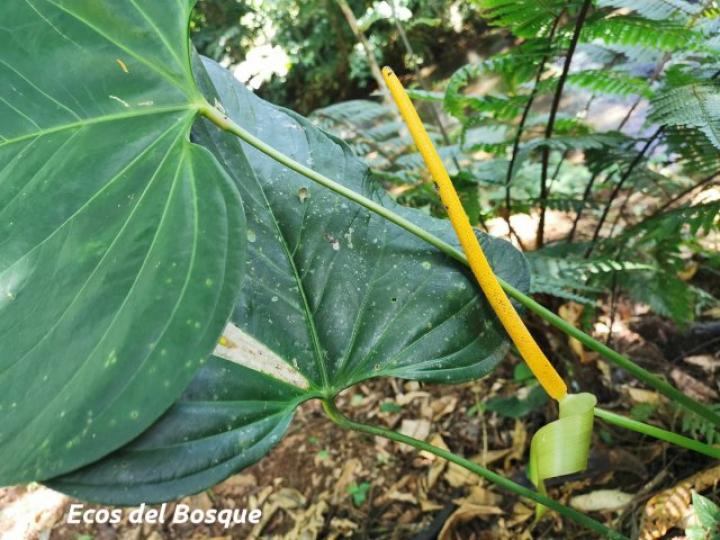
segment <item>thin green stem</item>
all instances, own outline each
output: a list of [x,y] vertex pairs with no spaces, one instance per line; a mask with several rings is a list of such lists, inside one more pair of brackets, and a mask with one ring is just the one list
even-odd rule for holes
[[516,483],[473,462],[444,449],[388,429],[356,422],[343,415],[331,401],[323,401],[324,409],[329,418],[339,426],[343,428],[385,438],[411,446],[417,449],[429,452],[439,457],[456,464],[468,470],[510,492],[532,500],[549,508],[587,528],[592,530],[608,538],[620,540],[628,540],[625,536],[607,527],[582,513],[562,504],[531,489]]
[[720,415],[680,391],[659,377],[641,367],[631,360],[617,352],[570,324],[554,313],[502,280],[499,281],[508,295],[516,300],[528,309],[565,333],[575,338],[588,348],[598,353],[617,366],[625,370],[641,381],[654,388],[671,400],[701,416],[716,425],[720,425]]
[[715,459],[720,459],[720,447],[714,447],[684,436],[641,422],[614,413],[600,408],[595,407],[594,412],[595,416],[617,426],[644,434],[705,455]]
[[303,165],[282,153],[253,135],[214,108],[209,105],[201,110],[204,115],[219,127],[237,136],[250,145],[292,170],[379,215],[429,243],[453,258],[467,264],[464,254],[405,218],[397,214],[378,203]]
[[[425,241],[450,257],[467,266],[468,263],[464,253],[405,218],[376,202],[301,164],[254,136],[215,108],[207,104],[200,108],[200,112],[220,128],[235,135],[250,145],[292,170],[381,216]],[[500,278],[500,283],[507,294],[531,311],[569,335],[576,338],[588,348],[597,352],[619,367],[624,369],[643,382],[654,388],[667,397],[701,416],[716,425],[720,425],[720,415],[684,394],[663,380],[639,366],[628,358],[618,353],[571,325],[555,314]]]

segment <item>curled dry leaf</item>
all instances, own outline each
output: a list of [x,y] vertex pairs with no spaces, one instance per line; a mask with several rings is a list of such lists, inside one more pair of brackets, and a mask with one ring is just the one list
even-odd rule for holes
[[654,496],[646,503],[639,536],[640,540],[652,540],[663,537],[667,531],[674,527],[679,526],[691,515],[692,490],[701,492],[720,483],[720,464],[695,474],[683,480],[671,488],[663,491]]
[[[431,490],[435,485],[437,481],[443,473],[448,465],[447,461],[427,452],[423,452],[423,456],[426,456],[432,459],[432,464],[428,472],[426,485],[428,490]],[[434,446],[439,447],[445,450],[449,450],[441,435],[435,433],[429,442]]]
[[506,468],[508,468],[509,462],[513,459],[522,460],[525,450],[527,442],[527,432],[524,424],[520,419],[516,419],[514,431],[512,436],[513,440],[512,451],[506,456],[505,463]]

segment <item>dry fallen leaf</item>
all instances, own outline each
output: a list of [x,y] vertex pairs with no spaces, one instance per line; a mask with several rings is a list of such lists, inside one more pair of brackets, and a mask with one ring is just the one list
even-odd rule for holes
[[[558,311],[559,316],[569,324],[579,329],[579,325],[584,309],[584,308],[581,304],[574,302],[568,302],[568,303],[561,305]],[[587,363],[588,360],[585,351],[581,342],[574,338],[568,336],[568,343],[570,348],[578,357],[582,363]]]
[[672,528],[678,526],[691,515],[691,490],[701,492],[720,483],[720,465],[719,465],[695,474],[683,480],[673,487],[663,491],[652,497],[645,505],[639,538],[643,540],[651,540],[663,537]]
[[262,507],[262,516],[260,522],[254,526],[248,538],[251,540],[258,538],[264,529],[278,510],[283,510],[291,517],[295,518],[295,514],[294,510],[304,507],[306,503],[305,497],[298,491],[292,488],[282,488],[270,494],[267,498],[265,503]]
[[496,515],[502,515],[504,512],[498,506],[465,504],[454,511],[445,523],[438,537],[438,540],[450,540],[455,527],[460,524],[465,523],[477,518],[484,519]]
[[[403,419],[399,431],[400,433],[413,438],[422,440],[426,440],[430,434],[431,425],[429,421],[424,419],[410,420],[412,419]],[[398,446],[402,452],[407,452],[414,451],[413,447],[403,444],[399,444]]]
[[478,483],[480,479],[478,476],[457,464],[453,463],[449,463],[446,471],[443,477],[448,484],[453,487],[457,487],[473,485]]
[[646,403],[654,405],[658,405],[661,401],[660,395],[656,392],[648,390],[626,386],[625,385],[625,389],[633,402],[638,403]]
[[470,487],[468,495],[463,498],[453,500],[453,502],[459,506],[466,505],[466,504],[480,506],[498,506],[502,501],[502,496],[490,490],[486,487],[482,485],[475,485]]
[[713,373],[720,368],[720,359],[712,355],[708,354],[701,355],[686,356],[683,361],[689,364],[699,367],[708,372],[712,374]]
[[433,421],[437,421],[441,418],[453,412],[457,406],[458,400],[458,396],[449,395],[430,401],[429,407],[431,411],[431,415],[430,419]]
[[319,537],[325,526],[325,515],[328,511],[329,507],[326,501],[321,500],[317,503],[312,505],[304,511],[297,514],[295,520],[295,524],[292,530],[280,536],[276,536],[277,540],[315,540]]
[[510,527],[526,521],[535,516],[535,509],[527,505],[522,502],[516,502],[513,506],[512,513],[512,517],[508,521],[508,526]]
[[699,267],[698,263],[694,261],[690,261],[683,270],[677,272],[677,276],[680,280],[684,281],[688,281],[693,278],[697,271]]
[[570,499],[570,506],[584,512],[605,511],[615,511],[622,508],[631,502],[634,496],[616,489],[601,489],[585,494],[575,496]]
[[527,442],[527,432],[524,424],[520,419],[516,419],[514,431],[512,436],[513,442],[512,449],[505,459],[505,468],[509,468],[509,462],[513,459],[522,460]]
[[398,395],[395,399],[396,403],[400,406],[406,406],[414,400],[420,398],[427,398],[431,396],[428,392],[420,391],[412,391],[405,394]]
[[223,482],[217,485],[212,490],[219,495],[228,496],[237,495],[252,487],[257,486],[257,480],[255,476],[251,474],[238,474],[232,476]]
[[[423,455],[427,455],[432,460],[432,464],[428,472],[427,479],[427,489],[430,490],[434,487],[437,481],[443,473],[448,463],[446,460],[439,458],[435,455],[424,452]],[[429,441],[431,445],[441,448],[445,450],[449,450],[441,435],[435,434]]]
[[328,536],[328,540],[334,540],[338,538],[350,538],[357,529],[359,525],[348,519],[333,517],[330,522],[330,532]]
[[333,504],[336,504],[347,497],[347,489],[355,480],[362,468],[361,462],[356,458],[352,458],[345,462],[344,466],[337,476],[337,481],[334,487],[331,500]]
[[675,382],[679,389],[693,398],[702,401],[707,402],[718,398],[718,394],[717,391],[678,368],[673,368],[670,373],[671,378]]

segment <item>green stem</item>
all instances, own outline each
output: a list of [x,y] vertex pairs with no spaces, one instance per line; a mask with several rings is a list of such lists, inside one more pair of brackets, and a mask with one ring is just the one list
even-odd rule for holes
[[456,464],[499,486],[504,489],[543,505],[576,522],[608,538],[620,540],[628,540],[625,536],[607,527],[582,513],[564,505],[531,489],[516,483],[473,462],[444,449],[388,429],[356,422],[343,415],[331,401],[323,401],[324,410],[330,419],[339,426],[343,428],[385,438],[411,446],[417,449],[429,452],[439,457]]
[[720,415],[680,391],[659,377],[641,367],[634,362],[570,324],[554,313],[502,280],[500,279],[501,284],[508,295],[516,300],[528,309],[570,336],[575,338],[588,348],[599,353],[608,360],[631,374],[639,380],[654,388],[671,400],[706,419],[716,425],[720,425]]
[[[464,253],[405,218],[386,208],[380,204],[301,164],[254,136],[215,108],[207,104],[199,108],[200,113],[222,129],[235,135],[250,145],[292,170],[381,216],[425,241],[450,257],[467,266],[468,263]],[[684,394],[658,377],[639,366],[628,358],[618,353],[571,325],[555,314],[506,282],[499,278],[501,284],[506,293],[528,309],[559,329],[577,339],[588,348],[597,352],[619,367],[624,369],[643,382],[656,389],[665,396],[701,416],[716,425],[720,425],[720,415]]]
[[595,408],[594,411],[595,416],[620,427],[638,432],[708,456],[716,459],[720,459],[720,447],[714,447],[700,442],[654,426],[628,418],[600,408]]

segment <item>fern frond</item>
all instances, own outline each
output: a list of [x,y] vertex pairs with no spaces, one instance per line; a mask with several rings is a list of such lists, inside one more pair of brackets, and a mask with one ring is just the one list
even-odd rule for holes
[[720,154],[702,131],[694,127],[672,126],[666,130],[666,139],[670,152],[679,155],[683,171],[690,174],[697,173],[705,175],[720,170]]
[[652,21],[641,17],[620,15],[597,20],[585,26],[582,35],[583,41],[591,41],[595,39],[600,39],[609,44],[613,43],[632,46],[637,45],[671,51],[687,47],[694,41],[699,41],[699,37],[683,25],[667,21]]
[[632,76],[624,72],[615,70],[586,70],[570,74],[567,79],[568,84],[576,86],[600,93],[620,95],[624,96],[635,95],[650,98],[653,93],[647,80]]
[[654,121],[665,124],[679,126],[694,126],[701,130],[716,148],[720,148],[720,86],[709,83],[703,84],[692,84],[667,90],[659,94],[652,102],[650,117]]
[[684,22],[700,12],[700,6],[692,4],[683,0],[597,0],[598,7],[607,7],[622,8],[634,11],[639,15],[648,19],[659,21],[675,18]]
[[317,121],[328,120],[334,122],[349,122],[353,125],[366,125],[375,123],[381,121],[385,117],[391,117],[392,113],[388,108],[381,104],[373,101],[365,100],[352,100],[338,103],[315,111],[311,114],[311,118]]
[[[586,201],[582,199],[567,197],[552,197],[545,200],[545,206],[549,209],[565,212],[577,212],[582,209],[592,208],[596,208],[597,204],[592,201]],[[528,212],[529,210],[538,206],[540,202],[540,198],[534,197],[527,199],[516,199],[511,208],[515,212]]]
[[[481,76],[491,74],[500,76],[508,86],[513,87],[534,77],[543,58],[553,53],[554,49],[545,38],[538,38],[524,43],[514,48],[512,52],[496,55],[482,62],[466,64],[454,72],[449,81],[445,92],[444,103],[446,110],[452,115],[462,121],[466,115],[465,107],[472,103],[472,98],[482,99],[482,97],[474,96],[469,96],[463,93],[464,89]],[[522,96],[510,96],[520,99]]]
[[627,228],[611,241],[614,246],[637,246],[663,243],[668,241],[672,242],[684,232],[691,237],[701,235],[720,230],[720,201],[711,202],[679,207],[650,218]]
[[623,288],[635,302],[646,304],[656,313],[662,316],[670,318],[678,324],[683,325],[693,320],[696,297],[694,290],[687,284],[671,273],[663,271],[650,271],[636,274],[628,275],[623,279]]
[[570,2],[563,0],[552,0],[520,2],[516,0],[476,0],[476,4],[483,10],[483,15],[495,26],[500,26],[508,28],[518,37],[532,38],[545,32],[551,25],[553,21]]
[[548,147],[552,150],[564,152],[571,150],[595,150],[604,148],[617,146],[623,143],[627,140],[625,136],[619,133],[607,132],[609,133],[592,133],[577,135],[561,135],[548,140],[541,138],[535,139],[525,142],[520,145],[520,155],[524,157],[534,151],[543,147]]
[[[704,440],[708,444],[713,445],[720,442],[720,431],[715,424],[696,414],[683,408],[679,408],[682,413],[682,417],[681,428],[684,433],[696,439]],[[718,413],[720,413],[720,404],[709,404],[708,407]]]
[[[587,259],[574,255],[563,246],[557,248],[553,246],[537,252],[532,252],[527,254],[533,277],[531,288],[531,292],[541,292],[562,298],[588,303],[589,299],[577,295],[576,291],[588,293],[600,293],[605,289],[591,285],[592,281],[603,275],[607,275],[618,272],[628,273],[655,270],[654,266],[630,261],[621,261],[605,257],[596,257]],[[573,246],[567,248],[572,250]]]

